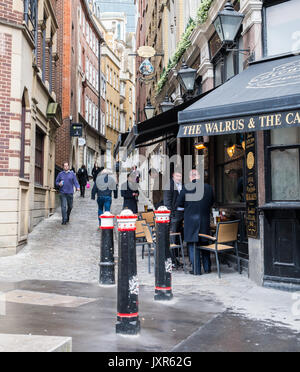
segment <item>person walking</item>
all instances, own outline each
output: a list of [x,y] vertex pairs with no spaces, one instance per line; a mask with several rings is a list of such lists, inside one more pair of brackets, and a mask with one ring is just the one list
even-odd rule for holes
[[139,170],[138,171],[137,166],[133,166],[132,169],[131,173],[134,178],[136,183],[139,184],[140,180],[140,175],[141,177]]
[[69,163],[65,162],[63,166],[64,170],[57,175],[56,182],[56,186],[59,187],[61,204],[62,218],[62,225],[69,223],[71,212],[73,208],[74,186],[80,192],[80,186],[77,180],[75,173],[72,171],[70,171]]
[[139,194],[138,187],[138,183],[136,182],[136,178],[134,173],[128,174],[128,178],[127,182],[122,185],[121,190],[121,196],[124,198],[123,209],[129,209],[135,214],[139,213],[138,212],[138,200]]
[[[182,173],[178,172],[174,172],[171,181],[170,179],[170,184],[167,184],[164,189],[164,204],[171,212],[171,218],[170,231],[173,233],[183,233],[183,210],[177,210],[177,203],[181,192],[183,187],[182,182]],[[177,266],[181,266],[178,261],[177,258],[179,255],[178,249],[174,250],[171,250],[171,254],[173,265]],[[179,240],[178,236],[172,238],[172,243],[177,243],[177,240]]]
[[[196,264],[194,267],[194,246],[200,244],[198,243],[204,244],[207,242],[199,240],[199,234],[210,235],[210,215],[211,209],[214,203],[214,199],[213,190],[211,186],[207,184],[204,184],[204,193],[202,199],[198,200],[196,193],[201,187],[200,183],[205,181],[200,179],[200,173],[196,170],[192,170],[190,173],[190,184],[184,186],[180,194],[177,204],[177,208],[184,208],[184,240],[187,242],[192,266],[191,274],[201,275],[201,263],[200,250],[197,248],[196,257]],[[211,273],[211,261],[209,252],[202,252],[204,272]],[[196,265],[196,272],[194,272],[194,268]]]
[[93,168],[92,173],[93,181],[96,182],[96,180],[100,172],[101,173],[104,169],[104,167],[102,167],[100,168],[97,163],[95,163]]
[[92,197],[91,195],[92,200],[95,200],[97,195],[99,225],[101,224],[101,220],[100,216],[105,212],[110,212],[112,201],[112,194],[114,191],[114,198],[117,199],[118,197],[118,191],[116,182],[113,176],[111,171],[104,169],[98,176],[92,190]]
[[83,166],[78,170],[77,175],[77,176],[80,186],[81,197],[85,198],[85,192],[86,186],[89,180],[89,179],[86,167],[85,165],[81,165]]

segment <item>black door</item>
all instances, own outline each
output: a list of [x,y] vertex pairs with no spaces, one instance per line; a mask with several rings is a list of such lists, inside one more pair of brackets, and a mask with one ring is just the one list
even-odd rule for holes
[[265,275],[275,279],[284,278],[295,279],[300,279],[300,232],[299,211],[293,210],[275,210],[266,212],[265,223]]

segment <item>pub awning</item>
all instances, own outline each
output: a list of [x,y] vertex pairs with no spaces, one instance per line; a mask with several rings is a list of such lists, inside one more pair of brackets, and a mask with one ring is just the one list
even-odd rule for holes
[[249,68],[217,88],[206,96],[178,114],[180,127],[178,138],[190,137],[207,136],[251,132],[262,130],[300,126],[300,55],[290,55],[289,56],[265,59],[252,63]]
[[177,106],[172,109],[164,113],[160,114],[156,116],[151,119],[145,121],[134,126],[132,130],[124,142],[124,146],[130,151],[135,148],[143,147],[149,143],[149,141],[152,141],[152,144],[156,142],[162,141],[167,139],[177,137],[178,132],[179,128],[178,121],[178,113],[198,101],[203,97],[207,95],[210,92],[207,92]]

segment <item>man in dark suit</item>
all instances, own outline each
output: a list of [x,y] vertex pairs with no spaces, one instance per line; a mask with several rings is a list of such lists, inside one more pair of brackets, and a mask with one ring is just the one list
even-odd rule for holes
[[[184,239],[188,244],[190,259],[193,269],[190,274],[201,275],[201,265],[200,250],[197,249],[196,256],[196,271],[194,274],[194,245],[199,243],[199,234],[203,234],[210,235],[210,214],[214,201],[213,189],[210,185],[204,184],[204,180],[200,180],[200,173],[196,170],[192,170],[190,173],[190,183],[184,186],[182,191],[180,194],[177,205],[178,208],[184,208]],[[202,254],[204,271],[207,273],[211,272],[211,264],[209,251]],[[201,244],[206,243],[202,241]]]
[[[171,223],[170,228],[171,232],[176,233],[182,233],[183,221],[183,211],[177,211],[177,204],[180,193],[182,190],[182,174],[179,172],[174,172],[171,181],[170,179],[170,184],[166,185],[164,189],[164,204],[171,212]],[[176,250],[175,255],[171,249],[172,260],[173,258],[173,264],[179,265],[176,259],[180,253]],[[176,237],[172,239],[172,243],[176,243],[176,240],[180,238]]]

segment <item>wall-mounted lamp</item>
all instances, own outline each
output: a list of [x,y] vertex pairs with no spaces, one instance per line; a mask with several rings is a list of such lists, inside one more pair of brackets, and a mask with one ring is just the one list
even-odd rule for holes
[[198,151],[202,150],[207,149],[207,148],[204,143],[200,142],[202,143],[199,143],[195,144],[195,149],[200,150]]
[[228,47],[236,44],[235,40],[243,21],[245,17],[245,15],[234,10],[232,3],[228,1],[225,6],[223,11],[219,12],[217,16],[213,22],[213,24],[222,42],[226,47],[226,51],[232,51],[244,54],[249,56],[249,60],[253,61],[255,58],[254,53],[252,53],[250,49],[229,49]]

